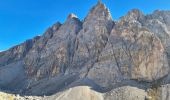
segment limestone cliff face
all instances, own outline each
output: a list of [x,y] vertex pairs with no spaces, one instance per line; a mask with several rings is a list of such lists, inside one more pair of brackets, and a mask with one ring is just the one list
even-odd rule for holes
[[[76,15],[70,14],[65,22],[61,24],[58,22],[51,27],[41,36],[36,37],[10,49],[0,53],[0,88],[7,91],[24,95],[32,95],[37,96],[48,95],[52,95],[51,97],[43,98],[41,99],[47,99],[68,100],[71,98],[75,100],[82,100],[83,96],[78,96],[74,98],[76,91],[88,97],[89,100],[94,100],[91,98],[96,98],[96,100],[130,100],[134,99],[142,100],[149,99],[154,100],[156,99],[169,100],[169,91],[168,91],[170,80],[170,66],[169,68],[170,60],[170,11],[155,11],[153,14],[145,15],[140,11],[136,9],[130,11],[118,21],[113,21],[110,12],[102,2],[98,2],[90,11],[84,21],[80,21]],[[89,87],[76,87],[79,86],[89,86],[94,89],[90,91]],[[98,94],[97,91],[103,92]],[[68,97],[64,96],[67,93]],[[126,93],[132,93],[129,95]]]

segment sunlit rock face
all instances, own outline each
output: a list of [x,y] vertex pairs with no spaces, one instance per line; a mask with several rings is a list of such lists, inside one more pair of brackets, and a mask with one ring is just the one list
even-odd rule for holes
[[[27,56],[25,61],[28,69],[31,69],[29,70],[28,70],[28,74],[32,76],[32,75],[36,77],[34,78],[42,78],[52,76],[54,76],[60,73],[64,73],[66,69],[69,65],[70,60],[72,55],[73,55],[75,47],[75,41],[77,34],[81,28],[81,22],[72,14],[71,13],[68,17],[67,21],[62,25],[58,23],[56,24],[45,33],[46,36],[41,40],[36,43],[31,52],[29,52],[28,56]],[[41,43],[45,41],[47,41],[43,44]],[[50,35],[51,33],[51,36],[47,36]]]
[[138,10],[134,10],[130,11],[127,15],[121,18],[116,24],[112,30],[108,39],[107,45],[105,47],[99,56],[98,62],[94,64],[93,68],[91,69],[89,73],[89,77],[91,77],[98,83],[105,87],[113,86],[114,84],[112,83],[120,82],[125,79],[132,79],[142,81],[146,81],[150,82],[158,79],[165,76],[169,73],[169,66],[168,62],[167,55],[165,48],[157,34],[153,32],[148,28],[141,23],[146,21],[146,18],[144,14]]
[[[36,96],[49,95],[49,97],[37,97],[43,100],[53,100],[57,98],[57,100],[76,100],[84,99],[89,100],[108,100],[144,100],[154,98],[161,100],[168,100],[169,96],[170,70],[169,63],[170,65],[170,11],[156,11],[148,15],[143,14],[140,10],[136,9],[129,11],[126,16],[121,17],[118,21],[114,21],[111,16],[110,12],[106,6],[99,1],[89,12],[83,21],[80,21],[75,14],[70,14],[64,23],[62,24],[58,22],[51,26],[42,36],[38,36],[10,49],[6,51],[0,52],[0,88],[10,91],[10,92],[25,95],[31,95]],[[75,99],[75,95],[79,95]],[[87,96],[87,99],[82,97]],[[62,96],[65,94],[69,96]],[[80,87],[82,86],[88,86],[86,87]]]
[[[109,11],[105,6],[104,4],[98,3],[96,6],[91,9],[88,15],[85,19],[83,23],[82,28],[78,34],[76,40],[77,49],[76,47],[75,53],[72,60],[72,65],[69,67],[67,71],[71,73],[76,71],[77,72],[81,72],[79,73],[83,76],[80,77],[86,77],[89,71],[97,61],[101,51],[105,48],[106,45],[111,31],[114,24],[114,22],[113,22]],[[79,71],[82,70],[82,72]]]
[[[119,46],[117,50],[122,54],[115,57],[121,64],[117,64],[124,69],[122,73],[126,72],[128,76],[132,79],[142,80],[147,81],[152,81],[160,78],[168,74],[169,68],[167,57],[165,50],[161,42],[161,41],[158,36],[145,26],[141,23],[144,22],[146,18],[145,17],[140,11],[136,10],[132,10],[132,11],[128,13],[128,15],[124,17],[119,21],[115,27],[112,32],[113,36],[118,36],[120,43],[118,43]],[[122,43],[122,47],[120,47],[121,45]],[[121,55],[123,55],[122,59]],[[111,41],[113,40],[112,38]],[[117,52],[116,55],[118,54]]]

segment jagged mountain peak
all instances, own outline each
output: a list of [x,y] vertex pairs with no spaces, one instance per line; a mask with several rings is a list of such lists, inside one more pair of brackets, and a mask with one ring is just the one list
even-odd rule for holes
[[154,10],[153,14],[159,14],[163,13],[166,14],[170,14],[170,11],[168,10]]
[[[54,94],[54,98],[47,97],[47,100],[52,100],[58,98],[62,100],[77,100],[74,93],[79,93],[82,95],[75,95],[78,96],[84,96],[83,98],[88,100],[90,99],[84,98],[87,94],[81,94],[83,88],[79,88],[76,86],[86,85],[92,87],[96,92],[99,91],[107,94],[105,98],[107,100],[124,100],[121,96],[125,94],[128,100],[145,100],[147,95],[152,95],[145,89],[149,89],[155,92],[155,87],[161,89],[162,89],[161,85],[165,85],[170,83],[169,65],[170,63],[170,42],[165,40],[170,40],[170,38],[162,34],[170,34],[170,15],[168,12],[151,14],[146,16],[138,9],[134,9],[130,11],[115,24],[107,7],[99,0],[98,3],[92,8],[83,22],[81,22],[75,14],[71,14],[67,17],[66,21],[62,24],[58,22],[50,27],[42,36],[39,36],[4,52],[0,52],[0,87],[13,93],[20,93],[23,95],[49,95]],[[138,91],[140,87],[143,96],[139,97],[140,93],[136,92],[135,95],[126,95],[129,92],[133,94],[133,91]],[[164,91],[158,90],[168,98],[169,84],[167,90]],[[74,97],[67,97],[70,93],[74,95]],[[64,94],[68,95],[63,97],[69,99],[62,99]],[[68,92],[63,90],[70,88]],[[137,88],[129,88],[134,86]],[[72,90],[72,87],[77,88]],[[84,89],[86,90],[90,92],[89,89]],[[101,95],[101,100],[104,97]],[[158,84],[157,81],[161,81]],[[63,92],[62,94],[58,92]]]
[[77,17],[78,16],[73,13],[70,13],[67,18],[64,24],[76,24],[81,23],[80,19]]
[[100,0],[90,11],[88,14],[88,16],[84,19],[86,20],[91,19],[95,20],[96,17],[96,20],[103,19],[112,20],[112,17],[109,10],[105,5],[106,4],[103,4]]
[[132,10],[128,12],[128,14],[124,17],[126,21],[127,20],[132,20],[130,21],[135,20],[139,20],[143,19],[145,15],[144,14],[143,12],[138,9],[132,9]]
[[128,15],[140,16],[145,14],[140,10],[138,9],[132,9],[132,10],[128,12]]
[[79,18],[73,13],[72,13],[68,15],[68,19],[77,18]]
[[51,26],[52,30],[57,30],[59,26],[60,27],[62,24],[59,22],[57,22]]

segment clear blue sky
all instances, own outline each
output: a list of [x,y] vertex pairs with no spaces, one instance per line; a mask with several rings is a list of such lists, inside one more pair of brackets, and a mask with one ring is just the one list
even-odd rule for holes
[[[82,20],[87,14],[89,10],[92,6],[96,4],[97,0],[0,0],[0,51],[5,50],[13,46],[23,42],[26,40],[31,38],[37,35],[39,35],[43,34],[46,29],[59,20],[62,24],[63,23],[67,17],[69,13],[74,13]],[[141,10],[145,13],[150,13],[157,9],[164,10],[170,10],[170,0],[102,0],[110,10],[112,14],[113,19],[116,20],[120,17],[124,15],[130,10],[134,8],[137,8]]]

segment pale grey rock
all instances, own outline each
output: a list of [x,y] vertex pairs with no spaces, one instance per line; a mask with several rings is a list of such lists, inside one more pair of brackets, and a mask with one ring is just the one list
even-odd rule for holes
[[162,100],[170,100],[170,84],[166,85],[164,85],[160,87],[160,89],[161,95],[157,98],[160,98]]
[[[169,95],[170,71],[170,27],[170,11],[156,11],[149,15],[145,15],[140,11],[136,9],[130,11],[117,22],[113,21],[110,13],[106,6],[99,1],[90,11],[87,17],[81,22],[76,15],[70,14],[65,22],[61,24],[58,22],[51,27],[41,36],[36,37],[25,42],[6,51],[0,52],[0,87],[13,93],[18,93],[24,95],[34,95],[34,96],[51,95],[53,96],[41,97],[39,99],[52,99],[64,100],[89,99],[108,100],[112,99],[117,100],[143,100],[153,98],[150,94],[155,93],[154,86],[159,91],[159,95],[156,98],[163,100],[169,99]],[[34,97],[24,97],[21,99],[34,99]],[[76,87],[78,86],[90,86],[88,87]],[[77,96],[77,93],[84,94]],[[144,91],[148,89],[152,91]],[[88,98],[83,98],[85,96]]]
[[54,95],[50,97],[45,98],[49,100],[55,100],[53,99],[58,100],[104,100],[103,97],[103,95],[102,94],[91,89],[90,87],[86,86],[76,86],[78,87],[74,87],[69,89],[65,91]]
[[120,87],[113,90],[107,93],[106,93],[104,97],[105,97],[104,100],[145,100],[146,96],[147,98],[147,92],[146,94],[145,90],[134,87],[128,86],[124,86],[126,87]]

